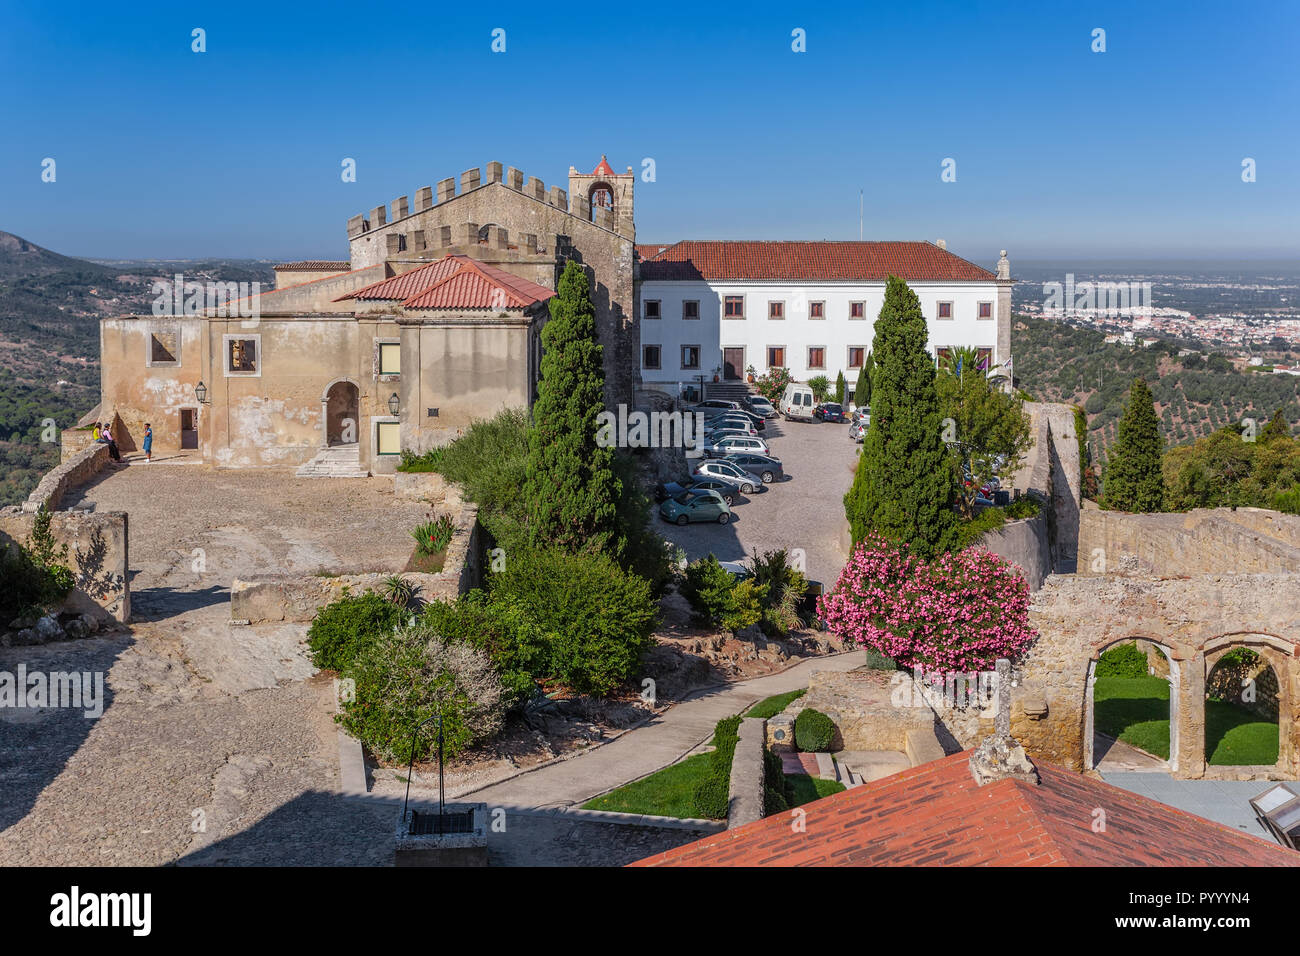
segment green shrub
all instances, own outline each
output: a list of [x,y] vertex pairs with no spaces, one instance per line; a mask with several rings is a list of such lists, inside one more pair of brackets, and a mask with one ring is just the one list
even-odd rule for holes
[[397,469],[399,472],[414,473],[440,472],[445,455],[445,447],[436,447],[430,449],[421,455],[405,450],[400,451],[400,463]]
[[506,693],[488,654],[463,642],[449,641],[435,634],[424,621],[379,634],[359,649],[348,673],[356,680],[356,699],[344,703],[339,722],[380,758],[397,764],[422,759],[436,752],[437,722],[421,723],[435,714],[441,712],[445,756],[450,758],[500,732],[507,708]]
[[830,392],[831,384],[826,375],[818,375],[809,379],[807,384],[812,391],[814,398],[817,402],[821,402],[825,401]]
[[316,667],[342,673],[349,668],[360,649],[374,641],[379,636],[390,632],[407,616],[405,611],[377,594],[368,592],[359,596],[347,596],[319,610],[308,631],[308,644]]
[[520,492],[525,483],[528,448],[528,418],[525,409],[508,409],[489,420],[475,420],[454,442],[442,448],[437,469],[447,480],[461,484],[467,499],[479,505],[479,519],[496,543],[509,553],[526,546],[528,503]]
[[1095,669],[1095,677],[1112,677],[1131,678],[1148,676],[1148,656],[1134,643],[1130,642],[1116,646],[1104,652],[1100,657]]
[[768,816],[790,810],[790,803],[784,793],[771,786],[764,786],[764,815]]
[[790,566],[785,548],[766,552],[761,555],[755,550],[750,563],[754,581],[758,586],[762,612],[762,630],[770,637],[785,638],[791,629],[803,626],[798,611],[807,591],[808,583],[803,573]]
[[683,596],[694,610],[697,623],[716,625],[732,607],[731,595],[735,585],[733,576],[720,566],[716,558],[711,555],[690,564],[686,569],[683,583],[680,589]]
[[811,708],[806,708],[797,715],[795,722],[795,742],[799,750],[805,752],[827,752],[832,744],[836,728],[832,720],[826,715]]
[[76,584],[75,573],[66,565],[68,550],[66,545],[57,545],[50,529],[51,513],[43,507],[36,512],[32,530],[24,547],[16,542],[9,546],[0,545],[0,618],[0,627],[17,617],[31,614],[37,616],[62,603]]
[[722,779],[715,775],[711,775],[696,786],[693,796],[696,818],[715,820],[727,819],[729,805],[729,780]]
[[873,670],[892,671],[897,670],[897,665],[894,660],[876,649],[871,647],[866,647],[866,667]]
[[522,606],[507,600],[492,600],[483,591],[474,591],[453,602],[443,601],[431,602],[423,608],[422,619],[432,631],[451,641],[463,641],[488,653],[504,685],[511,706],[523,703],[532,695],[536,677],[550,677],[546,634]]
[[714,773],[729,781],[732,761],[738,740],[738,731],[742,718],[740,714],[720,720],[715,726],[713,741],[714,749],[711,753],[711,757]]
[[424,522],[412,530],[411,534],[416,542],[417,550],[422,554],[431,555],[444,551],[454,532],[454,524],[452,518],[448,515],[444,514],[431,521]]
[[614,559],[602,554],[569,555],[556,551],[524,550],[510,553],[505,570],[492,577],[492,599],[513,602],[536,623],[546,636],[548,674],[580,692],[605,694],[638,674],[641,655],[650,647],[658,608],[645,579],[626,573]]
[[763,751],[764,787],[764,815],[766,816],[790,810],[792,795],[785,775],[781,757],[765,747]]
[[416,603],[418,588],[413,582],[400,575],[390,575],[383,580],[382,591],[384,598],[397,607],[404,609],[408,609]]
[[1026,495],[1004,507],[987,507],[973,518],[960,524],[958,530],[958,551],[974,545],[984,534],[1000,527],[1007,521],[1033,517],[1040,513],[1041,507],[1037,499]]
[[1300,484],[1288,490],[1277,493],[1273,499],[1272,505],[1273,509],[1289,514],[1300,515]]

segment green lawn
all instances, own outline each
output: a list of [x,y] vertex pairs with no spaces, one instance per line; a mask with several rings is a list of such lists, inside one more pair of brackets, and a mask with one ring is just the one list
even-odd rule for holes
[[[1164,759],[1169,758],[1169,682],[1158,677],[1145,676],[1136,678],[1100,677],[1095,682],[1095,726],[1097,730]],[[1268,721],[1235,705],[1213,699],[1206,702],[1206,750],[1208,763],[1215,766],[1275,764],[1279,754],[1278,727],[1276,721]]]
[[1169,758],[1169,683],[1164,679],[1148,675],[1134,678],[1098,677],[1094,683],[1095,730],[1165,759]]
[[696,817],[693,796],[695,789],[710,773],[710,753],[702,753],[687,758],[646,777],[583,804],[582,809],[686,818]]
[[785,778],[792,798],[791,806],[798,806],[847,789],[844,785],[837,781],[818,778],[803,774],[786,774]]
[[770,718],[780,713],[793,701],[801,697],[806,693],[806,688],[774,696],[756,703],[746,712],[745,716],[766,719]]

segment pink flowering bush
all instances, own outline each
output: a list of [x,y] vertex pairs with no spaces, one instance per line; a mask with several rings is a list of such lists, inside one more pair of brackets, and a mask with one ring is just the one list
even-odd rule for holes
[[991,670],[999,657],[1017,658],[1037,638],[1036,632],[1028,624],[1029,589],[1025,580],[1013,565],[981,547],[940,555],[930,562],[908,552],[907,546],[873,534],[860,543],[831,591],[818,599],[819,613],[829,629],[845,640],[872,647],[909,669],[917,667],[949,673]]

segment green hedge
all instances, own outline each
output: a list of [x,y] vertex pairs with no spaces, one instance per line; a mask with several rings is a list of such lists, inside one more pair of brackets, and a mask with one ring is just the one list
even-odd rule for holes
[[731,768],[738,739],[738,730],[742,717],[738,715],[720,720],[716,725],[713,737],[714,750],[710,753],[710,776],[697,785],[694,795],[695,813],[701,819],[725,819],[728,813]]
[[795,722],[795,742],[800,751],[814,753],[828,751],[833,741],[836,728],[832,720],[826,715],[812,708],[806,708],[797,715]]
[[359,596],[345,597],[321,609],[308,630],[308,642],[313,662],[317,668],[333,670],[342,673],[348,670],[359,651],[381,634],[390,631],[405,619],[406,612],[378,594],[368,592]]
[[1136,678],[1148,676],[1148,662],[1147,655],[1137,647],[1136,643],[1125,643],[1105,651],[1100,657],[1095,669],[1095,677],[1104,677]]

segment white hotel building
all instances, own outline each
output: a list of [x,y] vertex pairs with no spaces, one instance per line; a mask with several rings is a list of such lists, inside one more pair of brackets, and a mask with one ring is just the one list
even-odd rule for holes
[[774,367],[787,367],[798,382],[823,374],[833,383],[841,370],[852,388],[872,341],[888,275],[901,277],[918,296],[928,327],[928,347],[936,358],[946,349],[961,346],[977,349],[992,369],[1010,370],[1011,283],[1005,251],[993,273],[947,251],[942,242],[683,241],[667,246],[638,245],[641,377],[645,387],[677,395],[685,388],[719,382],[743,382],[751,366],[757,376]]

